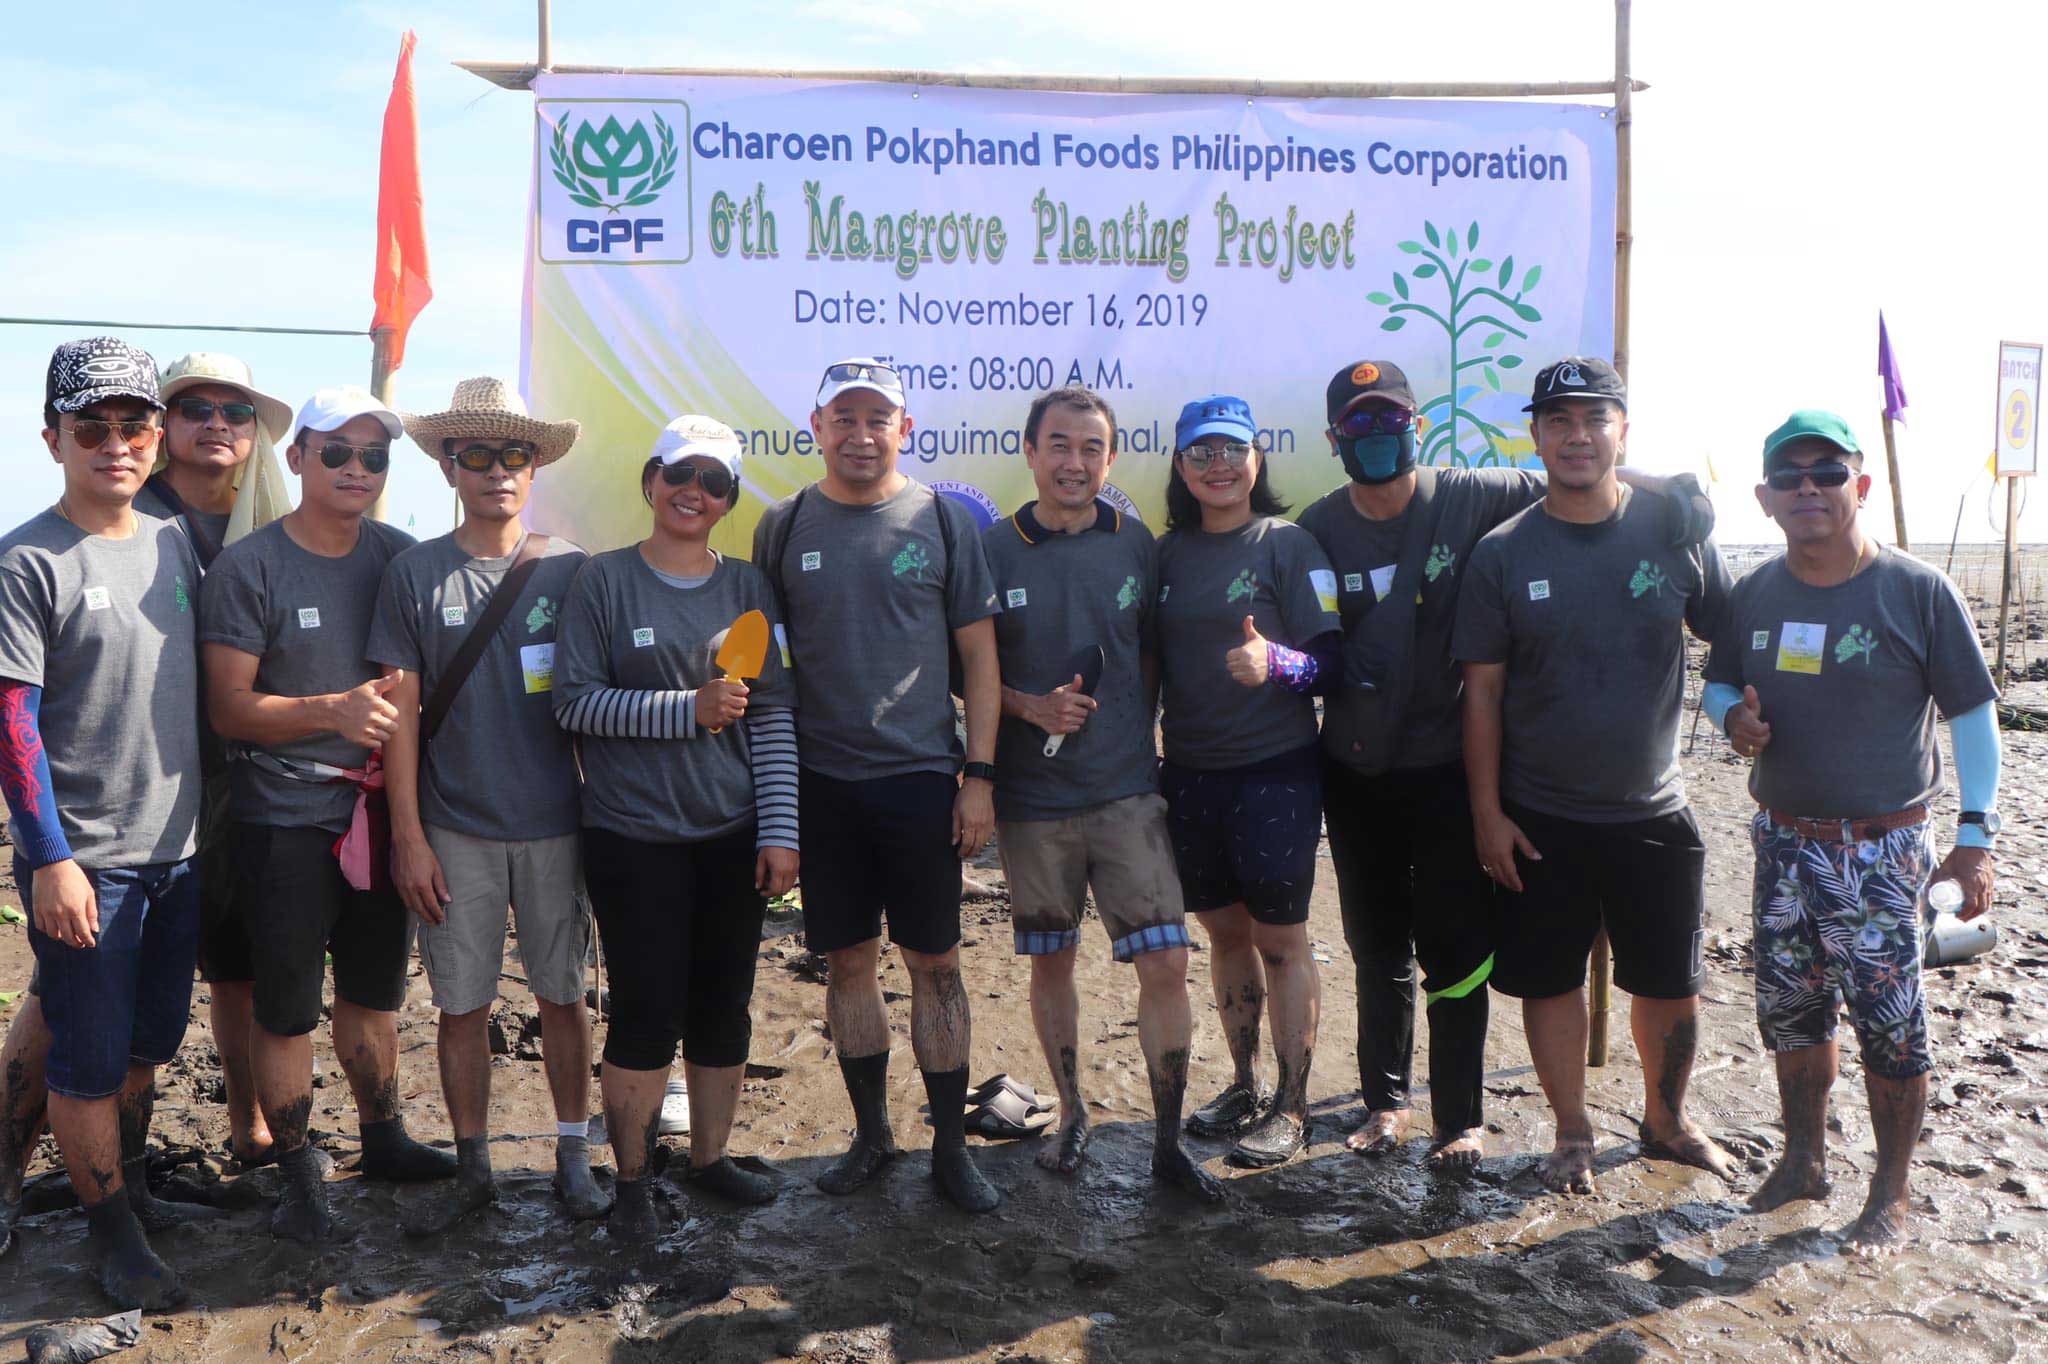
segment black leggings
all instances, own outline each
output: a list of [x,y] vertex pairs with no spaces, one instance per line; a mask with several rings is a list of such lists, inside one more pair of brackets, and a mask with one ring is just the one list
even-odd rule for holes
[[1358,1050],[1363,1100],[1370,1111],[1410,1107],[1416,983],[1413,967],[1419,958],[1429,994],[1430,1079],[1433,1125],[1439,1133],[1455,1133],[1480,1125],[1489,1000],[1486,979],[1472,980],[1491,960],[1489,909],[1494,891],[1477,862],[1462,767],[1401,770],[1367,778],[1340,764],[1326,761],[1323,780],[1326,822],[1345,935],[1353,958],[1358,1002]]
[[611,1002],[604,1061],[635,1071],[667,1070],[681,1041],[685,1061],[703,1067],[736,1067],[746,1062],[751,1038],[750,1007],[765,905],[755,886],[755,828],[751,825],[730,835],[694,843],[644,843],[596,827],[583,830],[584,874],[604,953]]

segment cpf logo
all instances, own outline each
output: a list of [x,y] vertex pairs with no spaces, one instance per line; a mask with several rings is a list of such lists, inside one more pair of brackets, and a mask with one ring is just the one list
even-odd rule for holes
[[691,254],[688,162],[675,134],[678,119],[687,128],[689,110],[678,101],[607,101],[602,103],[543,101],[551,107],[539,110],[537,166],[542,214],[541,257],[548,262],[630,263],[687,261]]

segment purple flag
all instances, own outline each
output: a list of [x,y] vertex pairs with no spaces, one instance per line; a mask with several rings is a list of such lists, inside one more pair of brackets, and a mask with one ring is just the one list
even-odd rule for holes
[[1878,371],[1883,381],[1885,406],[1883,416],[1889,420],[1903,422],[1908,402],[1902,379],[1881,311],[1878,356]]

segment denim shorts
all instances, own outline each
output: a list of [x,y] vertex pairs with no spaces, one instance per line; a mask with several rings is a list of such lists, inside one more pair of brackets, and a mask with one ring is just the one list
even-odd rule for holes
[[200,925],[200,875],[193,859],[116,869],[87,869],[97,900],[100,927],[94,947],[74,947],[45,936],[34,926],[33,870],[17,855],[13,872],[30,920],[28,931],[37,966],[42,1006],[52,1037],[47,1066],[48,1089],[64,1097],[86,1100],[110,1097],[122,1088],[130,1064],[156,1066],[171,1060],[183,1040],[190,1008]]

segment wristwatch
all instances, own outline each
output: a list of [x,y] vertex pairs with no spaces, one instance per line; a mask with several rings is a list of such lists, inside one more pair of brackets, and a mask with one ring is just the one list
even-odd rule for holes
[[964,778],[984,780],[994,784],[997,778],[997,769],[993,763],[971,761],[964,764],[962,774]]
[[2002,818],[1997,810],[1989,811],[1962,811],[1959,816],[1959,826],[1975,824],[1980,826],[1987,837],[1996,837],[2002,828]]

